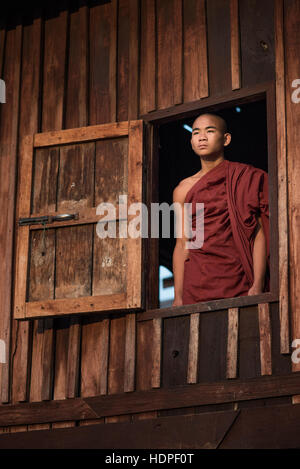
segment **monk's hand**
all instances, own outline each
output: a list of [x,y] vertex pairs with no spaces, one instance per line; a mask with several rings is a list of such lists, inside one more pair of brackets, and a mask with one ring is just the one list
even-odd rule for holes
[[182,298],[175,298],[173,302],[172,306],[182,306],[183,304]]
[[248,292],[248,296],[257,295],[263,293],[263,288],[261,284],[256,284],[254,283],[251,287]]

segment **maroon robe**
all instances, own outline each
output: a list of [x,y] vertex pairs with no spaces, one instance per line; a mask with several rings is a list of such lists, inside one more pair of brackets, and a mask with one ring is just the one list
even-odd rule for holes
[[267,245],[267,270],[264,291],[269,291],[269,219],[268,196],[268,176],[266,172],[251,165],[224,160],[203,176],[188,192],[184,202],[192,204],[192,229],[196,229],[196,203],[204,203],[204,242],[202,246],[189,250],[189,257],[185,260],[184,269],[183,294],[183,304],[191,304],[204,301],[248,295],[249,288],[253,285],[253,250],[256,228],[258,223],[257,216],[261,217]]

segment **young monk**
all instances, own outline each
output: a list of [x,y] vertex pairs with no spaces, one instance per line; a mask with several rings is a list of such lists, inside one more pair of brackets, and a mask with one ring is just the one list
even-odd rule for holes
[[[203,114],[194,121],[192,129],[191,146],[200,159],[202,169],[192,176],[182,180],[173,192],[173,203],[177,202],[176,223],[177,238],[173,254],[173,267],[175,294],[173,306],[177,306],[218,299],[249,295],[256,295],[269,290],[269,222],[268,199],[268,177],[266,172],[250,165],[228,161],[224,157],[224,147],[230,145],[231,137],[227,130],[226,122],[219,116],[212,114]],[[186,245],[191,239],[186,235],[185,224],[194,229],[196,225],[196,203],[204,203],[204,240],[202,246]],[[184,215],[184,203],[191,204],[192,208],[191,219]]]

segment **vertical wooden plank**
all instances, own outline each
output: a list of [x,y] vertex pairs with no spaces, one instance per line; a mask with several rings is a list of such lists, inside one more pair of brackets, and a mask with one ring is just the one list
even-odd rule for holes
[[[1,254],[0,279],[1,277],[0,296],[1,313],[0,322],[0,338],[6,343],[7,357],[10,357],[11,321],[11,299],[12,277],[13,269],[12,265],[13,253],[13,242],[15,207],[15,194],[17,159],[17,146],[20,78],[21,62],[22,26],[20,24],[14,29],[7,30],[4,57],[3,74],[1,78],[6,82],[6,104],[1,104],[0,113],[0,120],[1,124],[0,133],[0,172],[1,176],[0,193],[0,206],[2,215],[0,222]],[[10,361],[8,358],[6,363],[1,365],[0,370],[0,401],[4,403],[9,402],[10,398]]]
[[[287,145],[288,181],[288,193],[289,209],[288,213],[289,225],[289,270],[290,292],[291,330],[291,341],[300,338],[300,304],[298,291],[299,289],[300,267],[300,255],[299,240],[300,218],[299,167],[300,150],[298,139],[300,120],[299,91],[299,84],[295,87],[294,81],[299,79],[299,57],[298,53],[300,46],[299,28],[300,6],[299,1],[285,0],[284,5],[285,56],[286,98]],[[300,364],[292,362],[292,371],[300,371]],[[300,403],[300,396],[293,396],[293,403]]]
[[287,195],[288,191],[287,182],[287,162],[286,131],[285,78],[284,47],[284,23],[283,0],[276,0],[275,7],[275,40],[276,74],[276,110],[277,132],[277,159],[278,181],[278,211],[279,215],[278,220],[279,248],[279,297],[280,319],[280,343],[281,353],[289,353],[290,349],[289,330],[288,266],[289,265],[288,252],[288,206]]
[[230,24],[230,0],[210,0],[206,2],[207,18],[208,52],[209,74],[209,88],[211,96],[223,94],[232,90],[231,75],[230,41],[231,37]]
[[242,78],[242,86],[250,86],[260,83],[274,80],[275,76],[274,28],[274,0],[265,0],[262,2],[259,0],[239,0],[240,38],[241,36],[241,56]]
[[259,304],[258,307],[259,327],[260,333],[260,353],[261,371],[261,375],[272,375],[272,366],[271,343],[271,327],[270,322],[269,303],[264,304]]
[[113,122],[117,121],[117,51],[118,43],[117,45],[118,25],[118,6],[119,0],[111,0],[110,9],[110,23],[111,21],[109,41],[110,51],[109,58],[110,56],[109,67],[109,91],[111,107],[111,116],[110,121]]
[[169,318],[164,320],[162,354],[162,387],[169,387],[186,384],[189,345],[189,316],[174,318]]
[[118,0],[118,9],[117,48],[117,122],[128,120],[129,90],[129,39],[130,17],[130,5],[128,0]]
[[70,13],[70,23],[68,61],[68,66],[66,86],[66,100],[65,123],[65,128],[69,128],[82,127],[87,125],[88,119],[87,111],[88,79],[88,15],[89,11],[87,6],[82,6],[77,10]]
[[184,102],[194,101],[208,96],[209,92],[208,87],[208,73],[207,50],[206,10],[205,5],[205,0],[184,0],[183,9],[184,27],[183,25],[184,57],[183,71],[184,77]]
[[136,315],[132,313],[126,315],[126,321],[125,344],[124,369],[125,370],[124,383],[124,392],[129,392],[134,391],[135,385],[135,372],[136,350]]
[[45,23],[44,63],[43,78],[42,131],[59,130],[63,128],[63,123],[65,80],[66,41],[67,35],[67,31],[68,11],[62,11],[53,15],[46,16]]
[[[143,157],[143,121],[131,121],[129,127],[128,171],[128,206],[133,203],[141,203],[143,195],[142,192],[142,179],[143,175],[142,171]],[[142,246],[141,237],[135,238],[129,236],[127,239],[127,254],[128,258],[127,273],[127,303],[128,307],[141,307],[142,283]]]
[[249,307],[244,307],[240,309],[239,322],[239,378],[252,378],[261,376],[260,363],[260,339],[257,306],[251,306]]
[[83,323],[82,332],[82,343],[81,352],[82,356],[81,363],[81,397],[87,397],[107,393],[107,375],[108,359],[109,337],[109,319],[104,319],[100,321],[85,320]]
[[187,379],[187,383],[197,383],[198,358],[199,344],[199,333],[200,313],[195,313],[190,315],[190,328],[189,343],[188,366]]
[[231,70],[232,90],[235,90],[241,88],[241,80],[240,57],[240,45],[239,22],[239,0],[230,0],[230,14],[231,36]]
[[[26,299],[27,283],[28,254],[29,244],[29,226],[24,226],[22,227],[18,227],[17,250],[15,273],[15,292],[14,299],[15,317],[24,317],[25,315],[24,307]],[[30,216],[30,202],[32,174],[33,139],[30,135],[23,138],[21,145],[21,159],[20,166],[21,172],[20,185],[22,188],[22,193],[19,194],[18,216],[26,217]]]
[[271,335],[272,339],[271,343],[272,349],[272,371],[273,375],[282,375],[291,373],[292,363],[291,359],[290,354],[281,354],[281,349],[280,326],[281,328],[280,319],[280,309],[278,301],[277,303],[270,303],[269,306],[270,313],[271,331]]
[[89,92],[90,124],[98,124],[108,122],[114,122],[116,119],[116,35],[117,1],[113,0],[113,2],[95,6],[90,8],[90,77]]
[[140,110],[140,116],[156,109],[156,19],[155,0],[145,0],[141,2],[141,34],[140,57],[140,90],[139,94]]
[[[159,132],[158,127],[155,128],[151,125],[145,125],[146,154],[149,155],[145,163],[147,177],[146,192],[146,196],[148,211],[148,226],[151,226],[151,203],[159,203],[159,157],[158,153],[159,143]],[[154,309],[159,307],[159,279],[157,273],[159,270],[159,240],[151,237],[146,240],[145,253],[150,262],[145,262],[145,268],[144,273],[146,280],[146,294],[145,309]]]
[[198,382],[214,382],[226,379],[226,363],[227,341],[228,319],[227,310],[213,312],[201,313],[201,324],[199,338],[199,349],[198,372]]
[[[136,390],[144,390],[151,389],[152,385],[153,355],[152,357],[153,349],[153,320],[142,322],[137,322],[137,341],[136,364]],[[158,417],[157,416],[157,412],[147,412],[133,415],[133,420],[138,420]],[[161,344],[161,337],[160,342]]]
[[[124,391],[124,380],[125,376],[124,363],[124,359],[120,359],[120,357],[124,357],[125,353],[126,322],[126,317],[120,317],[122,318],[111,319],[110,328],[110,341],[109,354],[108,377],[108,394],[120,393]],[[130,420],[130,416],[125,415],[118,417],[113,417],[105,418],[105,423],[110,423]]]
[[139,83],[138,79],[139,71],[139,54],[140,32],[140,5],[139,0],[129,0],[129,85],[128,108],[128,120],[137,119],[139,114],[139,101],[138,103],[139,95],[138,93],[139,89]]
[[[137,322],[137,341],[136,364],[136,390],[144,390],[151,389],[152,385],[153,355],[153,346],[154,340],[157,344],[157,339],[154,339],[154,324],[152,320],[142,322]],[[161,344],[161,336],[158,343]],[[159,322],[159,319],[155,320]]]
[[153,319],[152,347],[152,365],[151,384],[152,388],[159,388],[161,385],[161,371],[162,349],[162,318]]
[[78,397],[79,393],[79,383],[80,361],[80,355],[81,333],[81,323],[80,319],[76,318],[70,318],[69,329],[68,346],[67,357],[66,390],[66,398],[73,398]]
[[157,109],[163,109],[181,103],[183,98],[182,64],[183,60],[182,39],[182,0],[165,0],[162,2],[157,2],[157,10],[156,14],[157,24]]
[[227,345],[227,361],[226,378],[230,379],[237,377],[237,370],[238,348],[238,338],[239,316],[239,308],[228,308],[228,322]]
[[[140,121],[131,121],[129,125],[129,143],[128,166],[128,204],[136,202],[142,202],[142,173],[143,151],[143,123]],[[141,306],[142,296],[142,280],[141,276],[142,270],[142,263],[141,238],[133,239],[127,237],[127,297],[131,306]],[[135,378],[135,367],[136,345],[135,341],[136,325],[136,314],[131,314],[126,316],[126,337],[125,360],[125,376],[124,391],[133,391]]]

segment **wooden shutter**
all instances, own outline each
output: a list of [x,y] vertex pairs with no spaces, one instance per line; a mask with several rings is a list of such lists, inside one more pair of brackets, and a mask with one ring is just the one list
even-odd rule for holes
[[[18,319],[57,316],[90,312],[141,308],[142,238],[121,237],[100,239],[97,235],[96,227],[101,217],[95,213],[99,203],[108,202],[117,207],[115,218],[117,233],[121,222],[128,222],[119,218],[119,195],[127,195],[127,204],[142,202],[143,121],[131,121],[42,133],[25,137],[21,145],[20,178],[20,190],[18,196],[18,217],[14,317]],[[64,214],[76,214],[76,219],[37,224],[36,217],[55,216]],[[28,225],[20,225],[20,219],[30,218]]]

